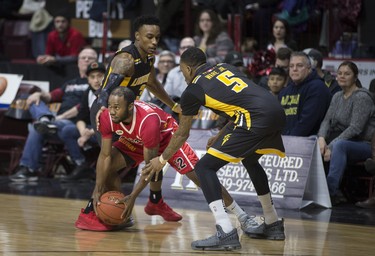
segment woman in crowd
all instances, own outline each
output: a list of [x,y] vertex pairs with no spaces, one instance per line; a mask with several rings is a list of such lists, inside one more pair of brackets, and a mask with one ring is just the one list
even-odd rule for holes
[[297,50],[297,46],[296,42],[292,39],[290,27],[287,21],[283,19],[279,18],[276,18],[273,23],[272,33],[272,37],[271,42],[267,45],[267,50],[272,50],[276,53],[279,48],[286,47],[292,49],[293,51]]
[[328,110],[318,133],[318,141],[320,149],[325,161],[330,163],[327,178],[327,182],[331,198],[332,204],[335,205],[345,201],[339,189],[341,180],[348,162],[356,162],[365,160],[371,156],[371,139],[375,129],[375,105],[371,93],[366,89],[362,88],[360,81],[358,79],[358,67],[352,61],[345,61],[339,65],[337,73],[337,81],[342,90],[334,94]]
[[223,26],[216,13],[209,9],[204,9],[198,16],[198,21],[196,25],[195,37],[194,38],[196,45],[206,53],[208,63],[213,64],[219,63],[223,61],[227,53],[234,50],[234,44],[232,40],[228,34],[223,30]]

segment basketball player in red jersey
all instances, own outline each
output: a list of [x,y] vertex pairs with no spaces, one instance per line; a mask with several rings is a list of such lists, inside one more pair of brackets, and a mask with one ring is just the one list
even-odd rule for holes
[[[181,110],[179,105],[170,99],[163,87],[156,78],[154,64],[155,54],[159,40],[161,36],[160,31],[159,19],[154,16],[143,15],[134,20],[135,41],[130,45],[123,48],[116,52],[107,69],[101,88],[98,93],[98,99],[95,100],[90,111],[91,123],[95,124],[98,110],[103,106],[107,107],[108,96],[114,88],[121,87],[126,87],[133,91],[137,99],[139,98],[145,88],[146,88],[174,111],[180,114]],[[175,212],[169,207],[164,207],[164,201],[161,205],[161,195],[162,173],[157,177],[161,180],[157,182],[150,182],[150,198],[145,211],[150,214],[150,213],[162,215],[165,220],[172,221],[178,221],[183,217]],[[99,132],[97,134],[99,145],[101,140]]]
[[[109,98],[108,108],[103,111],[100,116],[100,120],[99,131],[102,137],[101,150],[97,164],[97,171],[96,184],[93,196],[94,199],[93,204],[100,203],[99,199],[102,194],[110,190],[120,191],[121,180],[118,176],[116,171],[124,168],[128,166],[137,166],[144,161],[147,163],[162,152],[168,144],[172,136],[174,131],[178,129],[178,125],[175,119],[156,105],[151,104],[135,100],[135,96],[133,92],[127,88],[120,87],[113,90]],[[169,162],[174,169],[182,174],[186,174],[193,182],[199,186],[198,179],[193,169],[198,158],[188,143],[184,143],[180,149],[173,156]],[[235,214],[242,226],[257,225],[258,224],[244,212],[231,197],[223,186],[222,191],[225,204],[229,210]],[[127,207],[124,216],[130,216],[136,199],[140,192],[145,188],[148,183],[145,179],[145,177],[141,177],[130,195],[129,195],[119,202],[125,203]],[[76,223],[77,228],[92,230],[104,231],[109,227],[99,221],[92,212],[92,225],[85,223],[84,216],[80,216]],[[116,142],[112,143],[112,136],[114,132],[121,137]],[[164,208],[169,208],[165,203]],[[153,214],[146,210],[146,213]],[[129,225],[129,220],[126,225]]]

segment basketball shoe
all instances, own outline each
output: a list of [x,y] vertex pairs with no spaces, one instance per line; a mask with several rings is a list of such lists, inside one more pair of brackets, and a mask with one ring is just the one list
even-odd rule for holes
[[243,231],[252,238],[264,239],[275,240],[285,240],[284,225],[284,219],[281,219],[271,224],[267,224],[264,222],[256,227],[257,228],[250,227]]
[[237,234],[237,229],[235,228],[230,232],[229,233],[225,233],[222,229],[220,225],[216,225],[217,233],[209,238],[195,241],[194,240],[191,244],[192,249],[197,250],[201,250],[224,251],[228,251],[232,250],[241,249],[241,245],[239,239],[238,232]]
[[100,220],[96,215],[94,211],[90,211],[88,214],[84,213],[84,209],[82,208],[79,216],[76,222],[75,223],[75,227],[83,230],[100,231],[114,231],[123,229],[134,225],[134,219],[130,216],[128,220],[128,221],[123,224],[117,225],[118,226],[107,225],[100,221]]
[[144,209],[145,213],[149,215],[158,215],[162,216],[165,221],[179,221],[183,218],[182,217],[181,215],[177,213],[165,203],[163,199],[162,199],[156,204],[153,203],[149,200],[148,202]]
[[249,216],[248,214],[244,213],[238,217],[239,223],[240,221],[241,228],[245,233],[248,228],[255,228],[259,226],[258,222],[254,220],[255,216]]

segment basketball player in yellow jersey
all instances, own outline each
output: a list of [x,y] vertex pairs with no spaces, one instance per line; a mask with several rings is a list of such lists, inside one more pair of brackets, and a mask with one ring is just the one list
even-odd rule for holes
[[232,224],[223,206],[220,183],[216,173],[220,168],[230,162],[242,162],[252,181],[263,209],[265,222],[255,227],[242,227],[243,231],[251,237],[276,240],[285,240],[283,220],[279,219],[273,204],[268,183],[267,175],[257,160],[264,154],[276,154],[281,157],[285,156],[281,132],[285,123],[285,114],[278,100],[266,90],[255,84],[234,66],[222,63],[213,66],[207,63],[205,54],[199,48],[193,47],[188,49],[181,55],[180,66],[182,72],[188,85],[181,97],[182,112],[179,129],[174,133],[167,147],[159,157],[154,158],[143,168],[142,175],[148,175],[147,180],[152,180],[154,175],[163,167],[173,154],[188,138],[193,118],[198,112],[200,106],[204,106],[231,121],[215,136],[209,140],[207,153],[198,162],[195,166],[195,170],[200,182],[203,193],[215,218],[217,233],[209,238],[192,242],[192,248],[198,250],[232,250],[241,248],[237,230]]

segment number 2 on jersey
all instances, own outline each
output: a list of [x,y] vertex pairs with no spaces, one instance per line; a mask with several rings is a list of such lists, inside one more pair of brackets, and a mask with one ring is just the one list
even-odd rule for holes
[[233,86],[232,90],[237,93],[241,92],[244,88],[248,87],[248,85],[241,79],[237,77],[233,77],[234,75],[233,73],[228,70],[226,71],[225,71],[221,74],[216,77],[216,78],[227,86]]

